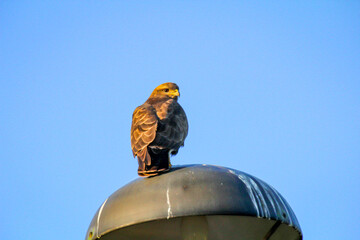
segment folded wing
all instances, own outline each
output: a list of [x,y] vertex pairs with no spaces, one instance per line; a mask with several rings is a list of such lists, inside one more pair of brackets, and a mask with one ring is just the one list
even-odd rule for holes
[[151,159],[149,154],[147,150],[147,146],[152,142],[153,142],[156,136],[156,132],[158,123],[158,120],[156,116],[155,110],[150,107],[140,106],[135,109],[132,119],[131,134],[131,144],[132,150],[134,157],[138,155],[139,163],[143,168],[147,165],[151,165]]

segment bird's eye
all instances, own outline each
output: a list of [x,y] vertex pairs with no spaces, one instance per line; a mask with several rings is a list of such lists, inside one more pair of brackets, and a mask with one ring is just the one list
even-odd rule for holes
[[165,92],[169,92],[169,89],[164,89]]

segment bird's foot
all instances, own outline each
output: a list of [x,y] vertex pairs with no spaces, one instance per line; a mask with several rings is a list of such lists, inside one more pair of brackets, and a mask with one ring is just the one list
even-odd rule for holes
[[158,169],[155,167],[156,168],[152,168],[148,170],[140,170],[139,168],[138,173],[138,175],[141,177],[149,177],[158,175],[166,172],[170,170],[170,168],[164,168]]

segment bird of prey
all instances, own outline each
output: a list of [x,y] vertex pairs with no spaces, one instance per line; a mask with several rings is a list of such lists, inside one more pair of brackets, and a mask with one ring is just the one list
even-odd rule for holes
[[188,123],[186,115],[183,109],[178,102],[178,97],[180,97],[179,87],[174,83],[168,83],[162,84],[155,88],[145,103],[135,109],[132,117],[131,136],[131,146],[134,157],[137,156],[139,166],[138,171],[138,175],[143,177],[148,176],[153,176],[169,170],[171,166],[170,161],[170,155],[176,155],[180,147],[184,145],[184,141],[188,133]]

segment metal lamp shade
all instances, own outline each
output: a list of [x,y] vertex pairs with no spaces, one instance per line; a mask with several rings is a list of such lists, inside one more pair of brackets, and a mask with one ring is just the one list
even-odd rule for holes
[[85,239],[90,240],[95,239],[110,240],[134,240],[138,239],[155,240],[196,240],[245,239],[298,240],[302,239],[301,229],[294,213],[284,198],[273,188],[261,180],[243,172],[223,167],[207,165],[189,165],[175,167],[169,172],[155,177],[138,179],[121,188],[114,193],[104,202],[95,215],[89,227]]

